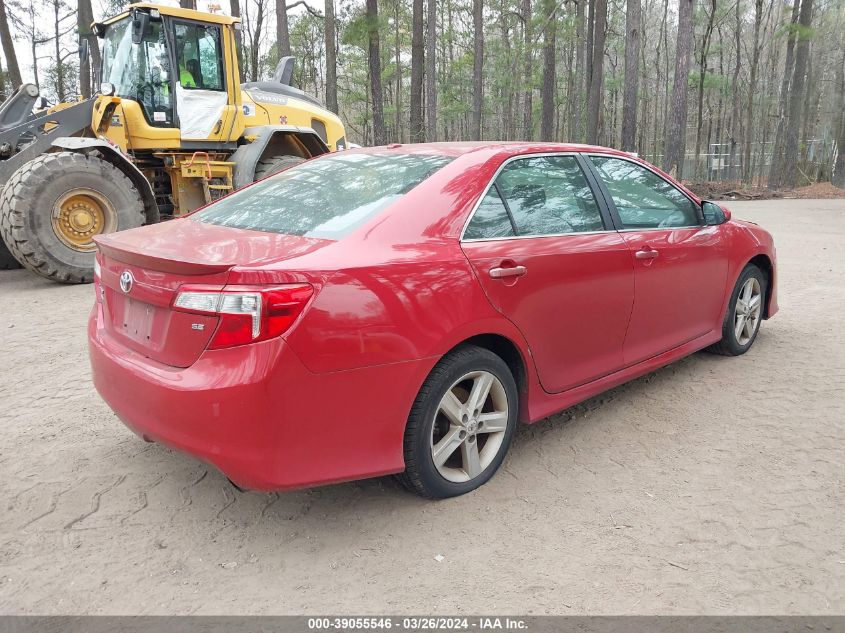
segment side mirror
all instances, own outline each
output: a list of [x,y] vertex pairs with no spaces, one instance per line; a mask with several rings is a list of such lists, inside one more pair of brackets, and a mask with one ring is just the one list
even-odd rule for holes
[[295,59],[291,56],[286,56],[281,58],[275,70],[273,77],[274,82],[286,85],[291,85],[293,75]]
[[82,64],[88,60],[90,53],[88,39],[82,38],[78,49],[80,64]]
[[731,216],[730,212],[714,202],[706,201],[702,201],[702,210],[705,225],[711,226],[723,224],[729,220]]
[[150,24],[150,15],[142,11],[136,11],[133,13],[132,24],[132,42],[135,44],[140,44],[149,32]]

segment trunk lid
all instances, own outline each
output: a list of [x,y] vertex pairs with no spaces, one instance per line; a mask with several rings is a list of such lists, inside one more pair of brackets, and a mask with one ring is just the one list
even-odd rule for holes
[[96,238],[100,251],[100,283],[104,312],[105,328],[112,337],[125,346],[153,360],[171,366],[183,368],[192,365],[209,344],[219,321],[218,316],[185,313],[170,308],[181,286],[186,284],[207,286],[211,290],[225,287],[231,269],[238,265],[254,266],[307,254],[327,243],[323,240],[221,227],[184,218],[159,224],[102,236]]

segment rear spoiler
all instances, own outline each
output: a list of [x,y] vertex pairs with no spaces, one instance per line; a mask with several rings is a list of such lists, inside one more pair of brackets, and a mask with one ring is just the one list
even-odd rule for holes
[[101,253],[112,259],[131,265],[157,271],[185,275],[210,275],[227,271],[236,266],[235,262],[227,263],[216,263],[212,264],[204,262],[187,260],[174,260],[170,257],[158,257],[149,252],[141,252],[130,249],[123,244],[116,244],[115,236],[119,234],[107,234],[93,237]]

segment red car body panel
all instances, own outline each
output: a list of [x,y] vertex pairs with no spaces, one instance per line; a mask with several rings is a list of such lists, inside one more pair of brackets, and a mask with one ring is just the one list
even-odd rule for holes
[[[88,326],[95,387],[123,422],[141,436],[190,453],[215,465],[241,487],[259,490],[274,490],[376,476],[402,470],[403,425],[396,425],[395,410],[409,410],[414,397],[407,386],[422,381],[438,359],[426,359],[362,368],[354,372],[311,373],[281,338],[229,349],[207,351],[192,366],[178,370],[127,350],[104,328],[102,308],[96,306]],[[374,407],[372,385],[385,389]]]
[[632,258],[637,251],[652,249],[659,252],[659,257],[652,259],[634,260],[634,271],[636,300],[629,323],[624,346],[624,361],[626,366],[648,359],[710,332],[723,315],[722,302],[726,290],[728,265],[726,246],[720,238],[720,226],[624,232],[623,236],[630,249]]
[[[574,235],[493,241],[465,242],[462,248],[472,263],[478,278],[493,306],[515,323],[528,342],[544,389],[556,393],[607,375],[621,366],[626,332],[634,303],[634,271],[632,255],[623,238],[615,231],[599,234]],[[523,278],[491,279],[487,271],[497,266],[517,262],[530,271]]]
[[[516,155],[555,152],[584,152],[631,157],[605,148],[552,144],[433,144],[357,150],[366,153],[442,153],[455,159],[344,239],[331,241],[213,226],[190,217],[98,238],[101,273],[94,286],[102,298],[95,304],[87,330],[95,387],[123,421],[138,434],[185,451],[214,464],[241,487],[265,490],[288,489],[403,471],[403,435],[408,413],[424,379],[441,357],[460,343],[481,336],[508,342],[519,354],[524,370],[519,378],[521,420],[532,422],[718,341],[733,285],[744,266],[755,257],[766,258],[772,278],[765,317],[777,312],[775,251],[770,235],[755,225],[735,220],[716,226],[641,232],[616,231],[497,241],[459,241],[473,207],[503,162]],[[235,284],[280,284],[310,283],[315,292],[294,325],[279,338],[225,349],[207,349],[218,316],[189,314],[169,309],[181,285],[201,284],[215,289]],[[490,279],[489,269],[513,261],[529,268],[524,278]],[[128,270],[136,282],[131,294],[124,297],[118,277]],[[660,259],[641,260],[634,253],[645,246],[660,250]]]

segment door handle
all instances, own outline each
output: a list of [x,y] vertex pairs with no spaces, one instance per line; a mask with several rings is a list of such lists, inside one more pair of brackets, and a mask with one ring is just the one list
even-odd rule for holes
[[647,246],[642,249],[635,252],[635,256],[637,259],[644,260],[649,260],[657,258],[660,252]]
[[489,270],[489,277],[496,279],[524,276],[527,272],[527,268],[525,266],[515,265],[517,266],[501,267],[496,267]]

